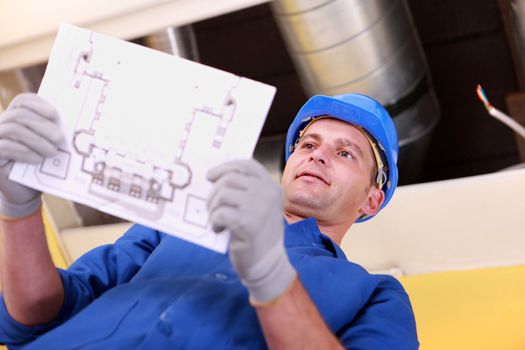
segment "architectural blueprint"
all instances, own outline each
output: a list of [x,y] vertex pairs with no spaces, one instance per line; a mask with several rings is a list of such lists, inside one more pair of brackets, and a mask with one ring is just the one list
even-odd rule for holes
[[52,50],[44,78],[38,93],[57,108],[67,140],[61,145],[59,154],[35,166],[19,163],[14,165],[9,178],[31,187],[87,205],[116,216],[154,228],[221,252],[227,251],[228,233],[214,234],[210,228],[205,202],[212,186],[205,178],[206,170],[226,160],[251,157],[254,148],[275,92],[273,87],[167,54],[69,25],[62,25]]

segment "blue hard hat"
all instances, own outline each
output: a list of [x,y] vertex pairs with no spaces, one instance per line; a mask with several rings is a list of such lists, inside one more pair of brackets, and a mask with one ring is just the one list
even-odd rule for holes
[[[285,156],[286,162],[294,149],[295,143],[303,129],[317,117],[328,116],[350,123],[366,131],[373,140],[369,141],[377,143],[382,161],[386,161],[386,169],[383,169],[384,183],[381,188],[385,194],[385,199],[380,209],[384,208],[390,200],[397,186],[398,180],[398,173],[397,164],[399,148],[396,127],[391,117],[382,105],[372,98],[361,94],[350,93],[331,97],[329,96],[317,95],[310,98],[299,111],[288,130],[285,147]],[[360,217],[356,222],[366,221],[374,216]]]

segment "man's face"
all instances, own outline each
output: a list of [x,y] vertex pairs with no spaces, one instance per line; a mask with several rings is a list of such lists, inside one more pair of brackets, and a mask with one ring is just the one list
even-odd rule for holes
[[302,218],[315,217],[319,220],[337,224],[347,221],[354,221],[365,212],[370,209],[367,206],[374,191],[381,191],[371,184],[372,171],[375,162],[371,146],[362,132],[350,124],[333,118],[323,118],[311,124],[306,130],[300,139],[295,150],[289,158],[284,171],[281,183],[285,198],[285,212]]

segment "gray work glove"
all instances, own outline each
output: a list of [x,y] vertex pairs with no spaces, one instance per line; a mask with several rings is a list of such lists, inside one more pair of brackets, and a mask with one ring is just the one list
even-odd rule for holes
[[208,171],[207,178],[215,184],[208,200],[208,208],[213,231],[218,232],[228,228],[231,233],[229,251],[230,259],[243,284],[248,288],[252,304],[258,305],[270,302],[276,299],[285,292],[295,278],[296,272],[290,263],[283,242],[284,235],[283,200],[282,190],[273,180],[263,166],[254,160],[238,160],[224,163]]
[[47,102],[35,94],[25,93],[16,96],[6,110],[0,116],[0,216],[7,218],[19,218],[30,215],[38,210],[41,203],[40,192],[9,180],[8,175],[14,161],[18,161],[35,164],[39,163],[43,158],[55,155],[58,151],[57,145],[65,138],[59,125],[59,118],[57,110]]

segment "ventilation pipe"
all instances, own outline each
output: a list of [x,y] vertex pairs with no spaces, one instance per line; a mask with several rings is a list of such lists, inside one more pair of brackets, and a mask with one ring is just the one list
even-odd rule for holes
[[199,57],[196,39],[192,25],[184,25],[186,26],[174,27],[170,27],[161,31],[149,34],[148,36],[144,37],[144,44],[149,47],[161,51],[194,61],[199,61]]
[[394,118],[398,131],[400,142],[399,166],[401,183],[411,183],[417,181],[433,129],[439,118],[439,108],[430,83],[428,69],[408,7],[405,0],[276,0],[271,3],[274,16],[284,38],[304,88],[309,95],[319,94],[332,95],[351,92],[363,93],[373,97],[383,104]]

